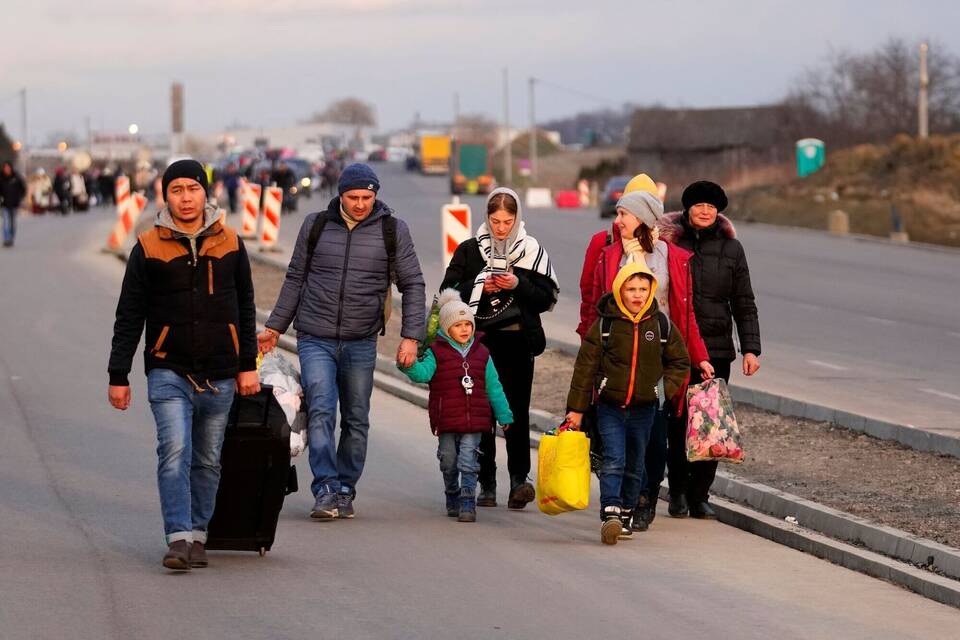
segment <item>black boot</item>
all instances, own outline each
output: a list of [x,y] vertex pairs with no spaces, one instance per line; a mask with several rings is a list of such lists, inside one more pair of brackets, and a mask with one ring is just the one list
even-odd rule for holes
[[687,517],[689,513],[688,503],[685,495],[681,494],[675,495],[671,493],[669,502],[668,511],[669,515],[673,517],[680,518]]
[[488,483],[481,483],[481,488],[475,504],[479,507],[497,507],[497,494],[496,492],[497,486],[495,481]]
[[716,519],[716,513],[706,501],[701,502],[695,502],[689,506],[689,514],[691,518],[702,519]]
[[524,476],[513,476],[511,479],[511,489],[508,498],[508,508],[518,510],[524,508],[528,502],[532,502],[535,498],[535,490],[532,484],[526,480]]
[[[645,531],[652,523],[656,514],[656,499],[651,499],[645,494],[641,494],[638,500],[637,506],[635,511],[633,529],[635,531]],[[642,526],[640,523],[642,520]]]

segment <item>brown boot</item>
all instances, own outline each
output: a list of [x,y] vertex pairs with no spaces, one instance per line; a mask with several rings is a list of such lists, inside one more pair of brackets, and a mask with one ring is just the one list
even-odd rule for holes
[[190,549],[189,559],[191,567],[198,568],[208,567],[208,559],[204,544],[200,542],[194,541]]
[[168,569],[175,571],[188,571],[191,569],[190,558],[190,547],[186,541],[182,540],[178,540],[168,545],[168,550],[163,559],[163,566]]
[[535,498],[535,490],[532,484],[526,481],[526,478],[520,476],[511,479],[511,490],[508,496],[508,508],[515,510],[523,509],[527,503],[532,502]]

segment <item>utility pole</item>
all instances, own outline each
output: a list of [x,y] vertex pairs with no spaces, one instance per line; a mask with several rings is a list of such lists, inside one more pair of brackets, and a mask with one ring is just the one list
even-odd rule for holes
[[453,113],[454,117],[453,122],[453,133],[455,138],[457,137],[459,132],[460,110],[460,105],[459,92],[454,92],[453,97]]
[[928,108],[928,91],[929,79],[927,67],[927,62],[928,44],[923,42],[920,46],[920,87],[918,105],[918,134],[921,139],[926,139],[929,135]]
[[504,180],[507,185],[512,184],[512,145],[509,114],[509,91],[508,70],[504,67],[503,72],[504,119],[505,140],[504,155]]
[[22,143],[21,150],[23,161],[23,172],[25,177],[29,174],[29,145],[28,140],[29,134],[27,116],[27,89],[23,88],[20,93],[21,95],[21,133],[23,138]]
[[529,145],[529,156],[531,177],[530,175],[531,185],[536,183],[537,177],[537,141],[535,117],[535,78],[529,77],[529,112],[530,122]]

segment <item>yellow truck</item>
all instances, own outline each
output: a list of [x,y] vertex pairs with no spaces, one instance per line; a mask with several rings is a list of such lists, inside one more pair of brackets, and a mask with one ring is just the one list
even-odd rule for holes
[[449,166],[451,150],[451,139],[449,135],[422,135],[419,140],[418,153],[420,170],[424,174],[431,174],[444,175],[449,173]]

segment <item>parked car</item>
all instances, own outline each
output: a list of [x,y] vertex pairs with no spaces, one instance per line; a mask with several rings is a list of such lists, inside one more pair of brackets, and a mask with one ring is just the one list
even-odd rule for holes
[[600,198],[600,218],[612,217],[616,215],[616,204],[623,194],[624,189],[630,180],[632,176],[615,176],[608,181]]
[[295,175],[297,179],[294,194],[297,194],[309,197],[314,189],[319,188],[319,180],[313,164],[302,158],[286,158],[284,161]]

